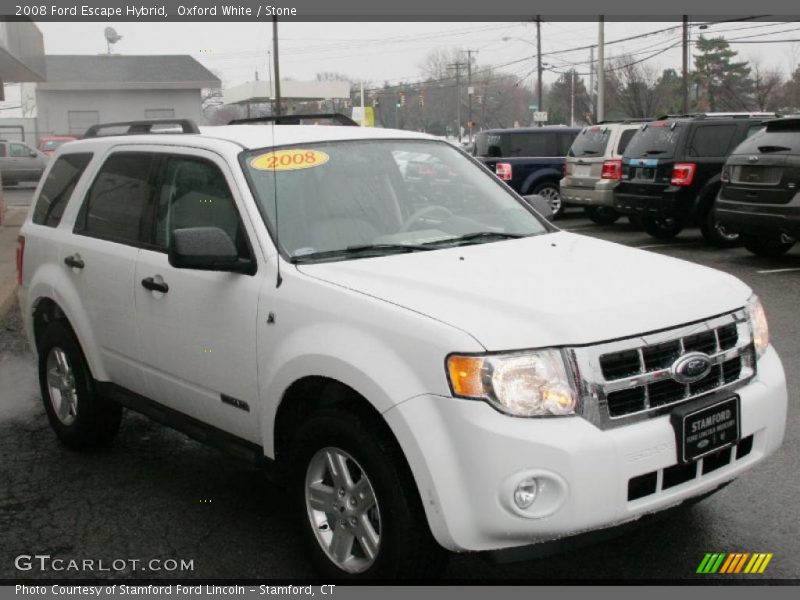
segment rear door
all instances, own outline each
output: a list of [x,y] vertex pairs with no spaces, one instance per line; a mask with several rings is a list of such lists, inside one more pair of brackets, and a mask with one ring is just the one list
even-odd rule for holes
[[566,179],[565,184],[571,187],[594,189],[595,183],[600,179],[606,152],[611,141],[612,133],[610,127],[599,125],[586,128],[579,133],[572,143],[567,155]]
[[[213,152],[186,149],[179,152],[167,148],[160,152],[159,176],[155,190],[154,244],[141,250],[135,270],[134,294],[142,363],[156,401],[245,439],[258,443],[258,385],[256,336],[259,292],[264,279],[260,275],[179,269],[170,265],[167,252],[172,234],[176,229],[211,226],[221,228],[234,241],[242,258],[255,260],[252,227],[243,218],[242,201],[227,163]],[[161,291],[144,286],[147,280],[166,287]]]
[[151,153],[127,150],[123,147],[108,154],[88,189],[74,224],[74,234],[65,239],[61,246],[60,267],[66,269],[79,295],[99,347],[102,363],[111,382],[143,395],[149,392],[138,361],[133,288],[136,262],[140,247],[148,241],[152,225],[153,183],[155,160]]
[[624,152],[623,163],[622,183],[618,190],[639,195],[660,196],[664,189],[669,183],[681,138],[687,129],[684,123],[676,121],[657,121],[643,125],[631,139]]

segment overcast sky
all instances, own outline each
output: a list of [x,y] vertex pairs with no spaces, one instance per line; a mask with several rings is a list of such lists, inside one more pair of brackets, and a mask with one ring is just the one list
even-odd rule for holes
[[[478,50],[477,58],[479,65],[508,65],[505,70],[521,78],[526,85],[533,85],[535,80],[535,25],[531,23],[440,22],[388,23],[285,23],[279,25],[281,76],[310,81],[320,71],[336,72],[377,85],[384,82],[413,81],[421,77],[420,67],[430,50],[456,48]],[[262,80],[269,77],[268,55],[272,42],[272,23],[62,23],[40,22],[47,54],[95,54],[107,51],[103,29],[110,24],[124,37],[112,50],[120,54],[189,54],[220,75],[225,85],[232,85],[253,79],[257,69]],[[748,43],[743,42],[800,39],[800,23],[764,21],[713,24],[702,32],[697,24],[692,27],[692,36],[720,33],[736,43],[732,46],[744,58],[755,59],[786,74],[800,62],[800,42]],[[589,50],[562,52],[569,49],[597,43],[598,25],[593,22],[544,22],[542,26],[542,54],[558,52],[544,57],[547,70],[544,81],[552,81],[562,71],[577,63],[578,72],[588,72]],[[626,53],[660,68],[680,68],[680,27],[669,31],[607,46],[606,55],[612,57]],[[643,33],[658,31],[677,24],[668,22],[640,23],[606,22],[605,43]],[[15,94],[12,86],[7,86],[5,107],[13,105]],[[6,109],[1,116],[13,116]]]

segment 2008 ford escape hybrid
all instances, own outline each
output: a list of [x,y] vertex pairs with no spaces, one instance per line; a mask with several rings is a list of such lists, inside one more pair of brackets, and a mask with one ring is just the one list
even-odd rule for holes
[[[448,144],[414,132],[341,127],[290,125],[234,125],[201,129],[182,121],[183,134],[150,133],[150,124],[131,124],[131,135],[91,136],[57,150],[39,187],[19,242],[20,300],[29,339],[37,352],[42,393],[50,424],[64,443],[77,449],[110,442],[120,425],[122,407],[132,408],[192,435],[266,464],[287,482],[300,528],[318,568],[325,574],[356,578],[429,576],[441,569],[448,551],[489,551],[524,556],[528,546],[620,525],[712,492],[763,461],[782,441],[788,400],[782,364],[770,343],[764,309],[745,283],[719,271],[557,230],[475,160]],[[448,176],[420,178],[407,166],[411,160]]]

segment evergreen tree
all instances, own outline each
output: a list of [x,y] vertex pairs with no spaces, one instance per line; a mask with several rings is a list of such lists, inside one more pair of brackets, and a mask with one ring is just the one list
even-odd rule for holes
[[750,68],[747,61],[736,61],[737,53],[731,49],[729,43],[723,38],[706,38],[702,36],[696,41],[696,48],[701,53],[694,56],[695,70],[693,77],[698,89],[698,108],[712,112],[725,111],[747,110],[750,103],[749,95],[752,89],[752,82],[750,78]]

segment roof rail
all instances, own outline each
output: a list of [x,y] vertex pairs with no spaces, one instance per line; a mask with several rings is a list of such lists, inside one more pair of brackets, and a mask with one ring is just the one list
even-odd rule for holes
[[657,120],[684,118],[694,118],[698,119],[715,118],[774,118],[780,115],[775,112],[707,112],[705,113],[668,114],[659,116]]
[[189,119],[153,119],[151,120],[143,120],[120,122],[96,124],[89,127],[83,137],[86,138],[101,137],[100,132],[104,129],[124,127],[128,128],[126,132],[109,134],[108,136],[145,134],[156,133],[175,133],[168,131],[152,131],[153,126],[170,125],[181,127],[181,134],[197,134],[201,132],[194,121]]
[[315,113],[313,114],[271,115],[251,118],[233,119],[227,124],[232,125],[266,123],[272,122],[278,125],[300,125],[301,121],[319,119],[328,119],[339,125],[346,126],[359,126],[359,124],[351,118],[339,113]]
[[635,118],[611,119],[599,121],[594,125],[609,124],[615,124],[638,123],[650,122],[657,119],[653,117],[637,117]]

